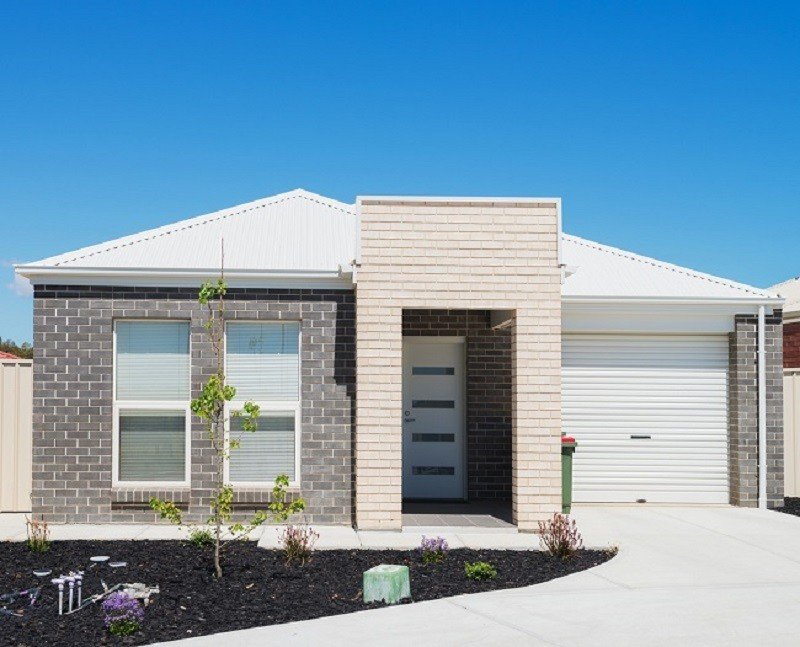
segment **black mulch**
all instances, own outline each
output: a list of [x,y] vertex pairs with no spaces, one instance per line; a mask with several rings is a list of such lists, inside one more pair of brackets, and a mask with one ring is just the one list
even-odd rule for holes
[[786,497],[784,500],[784,506],[775,508],[776,510],[784,513],[791,514],[796,516],[800,516],[800,498],[794,497]]
[[[412,595],[416,602],[461,594],[532,585],[603,564],[610,556],[602,551],[582,551],[566,562],[535,551],[452,550],[442,564],[423,565],[414,551],[316,551],[310,564],[303,567],[285,567],[281,553],[258,548],[253,541],[229,546],[223,560],[224,579],[214,580],[209,551],[178,541],[89,542],[66,541],[53,543],[48,553],[32,554],[23,543],[0,543],[0,594],[37,585],[32,569],[52,569],[37,603],[21,618],[0,614],[0,645],[37,647],[48,645],[83,647],[110,644],[141,644],[353,612],[380,605],[364,605],[361,600],[362,571],[382,563],[406,564],[410,567]],[[120,582],[141,582],[162,589],[147,609],[142,632],[123,639],[109,635],[103,627],[101,605],[93,605],[73,615],[57,616],[57,588],[48,581],[58,574],[80,569],[85,571],[84,596],[101,591],[100,578],[110,586]],[[499,570],[497,579],[477,583],[464,577],[464,561],[489,561]],[[128,561],[127,567],[113,571],[108,565],[89,567],[89,556],[110,555],[112,560]]]

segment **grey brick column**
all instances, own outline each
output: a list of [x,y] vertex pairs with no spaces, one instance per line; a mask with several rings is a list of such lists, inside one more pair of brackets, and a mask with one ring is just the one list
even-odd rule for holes
[[[736,315],[735,320],[735,330],[730,336],[729,443],[730,500],[733,505],[755,508],[758,504],[758,432],[757,315]],[[782,314],[778,311],[773,315],[767,316],[766,321],[767,453],[767,490],[769,507],[782,506],[784,493],[783,484],[783,385],[782,362]]]

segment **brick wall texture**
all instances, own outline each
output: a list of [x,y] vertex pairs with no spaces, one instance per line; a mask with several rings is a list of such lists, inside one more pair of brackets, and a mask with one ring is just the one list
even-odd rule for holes
[[[753,507],[758,506],[758,379],[757,334],[758,320],[756,315],[736,315],[735,320],[735,330],[730,336],[729,425],[729,462],[731,503],[738,506]],[[767,497],[769,508],[783,505],[784,489],[783,393],[782,355],[783,350],[782,327],[782,317],[779,312],[766,318],[765,338],[766,342],[767,441],[768,445],[767,462]]]
[[490,312],[483,310],[444,310],[423,309],[404,311],[402,321],[403,336],[458,336],[466,338],[466,395],[467,495],[470,500],[510,500],[512,475],[511,448],[511,436],[512,394],[511,333],[508,329],[492,330],[490,323]]
[[396,529],[401,527],[402,483],[402,316],[404,309],[513,310],[510,345],[511,365],[511,490],[514,519],[522,531],[534,530],[539,522],[560,506],[560,471],[561,392],[560,377],[561,333],[561,273],[558,263],[558,203],[554,201],[486,201],[364,198],[359,199],[361,255],[357,276],[357,360],[356,517],[359,528]]
[[[156,516],[145,506],[151,495],[173,499],[189,510],[189,519],[205,519],[209,511],[213,454],[202,422],[192,416],[191,488],[186,490],[112,489],[112,416],[113,320],[127,318],[160,318],[190,321],[191,327],[191,372],[192,398],[197,396],[202,385],[214,369],[213,355],[202,325],[206,311],[196,302],[197,289],[167,288],[77,287],[36,286],[34,304],[33,512],[52,522],[153,522]],[[226,301],[227,318],[243,320],[301,320],[301,495],[308,501],[306,520],[319,524],[352,524],[353,512],[353,426],[355,410],[355,298],[351,290],[267,290],[229,289]],[[269,489],[237,489],[236,506],[243,516],[269,500]]]
[[783,354],[784,368],[790,368],[795,369],[800,368],[800,321],[785,323],[783,331],[784,338],[783,347]]

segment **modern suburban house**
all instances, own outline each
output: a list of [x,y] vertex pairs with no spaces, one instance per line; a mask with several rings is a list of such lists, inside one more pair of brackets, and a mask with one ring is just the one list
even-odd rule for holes
[[258,429],[232,456],[226,469],[242,511],[267,502],[274,476],[284,472],[306,500],[311,523],[354,524],[363,529],[399,529],[403,500],[498,500],[512,502],[514,523],[525,532],[561,507],[561,434],[577,438],[574,497],[577,502],[657,502],[777,506],[783,501],[782,299],[764,291],[562,233],[560,198],[361,196],[353,205],[297,190],[17,267],[34,285],[33,511],[54,522],[153,521],[147,502],[152,495],[174,499],[198,519],[208,514],[211,453],[202,423],[190,414],[189,404],[214,367],[197,298],[198,285],[219,274],[222,239],[227,284],[226,372],[240,399],[257,401],[262,411]]

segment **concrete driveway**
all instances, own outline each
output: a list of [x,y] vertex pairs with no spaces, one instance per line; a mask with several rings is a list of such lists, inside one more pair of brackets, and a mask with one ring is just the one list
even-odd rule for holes
[[610,507],[580,507],[574,512],[587,543],[593,546],[615,544],[621,548],[618,556],[603,566],[548,583],[525,588],[459,597],[200,638],[168,644],[195,647],[234,643],[239,647],[266,645],[395,645],[407,647],[463,645],[639,646],[644,645],[800,645],[800,518],[773,512],[723,507]]

